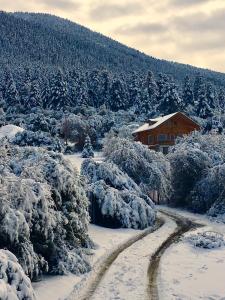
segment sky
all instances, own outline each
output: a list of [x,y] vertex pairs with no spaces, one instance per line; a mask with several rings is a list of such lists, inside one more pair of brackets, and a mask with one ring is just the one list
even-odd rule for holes
[[99,0],[0,0],[0,10],[12,11],[47,12],[73,21],[101,33],[152,56],[160,58],[225,72],[225,0],[105,0],[107,1]]

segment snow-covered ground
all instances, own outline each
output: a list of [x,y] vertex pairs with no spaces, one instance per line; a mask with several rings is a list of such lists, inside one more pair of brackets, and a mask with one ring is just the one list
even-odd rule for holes
[[107,299],[121,299],[125,300],[131,299],[140,300],[149,299],[148,290],[148,270],[150,258],[156,250],[171,233],[173,233],[176,227],[176,223],[169,218],[163,217],[165,221],[164,225],[157,230],[131,246],[121,253],[113,264],[109,269],[96,291],[93,300]]
[[[77,168],[78,170],[79,171],[80,171],[81,165],[84,160],[84,157],[83,159],[80,152],[75,154],[69,155],[65,155],[65,158],[69,160],[73,166]],[[103,154],[102,152],[94,152],[94,157],[93,159],[98,162],[102,161],[104,159]]]
[[9,139],[13,139],[15,137],[16,133],[24,131],[24,129],[20,127],[10,124],[8,125],[2,126],[0,129],[0,139],[7,137]]
[[[225,272],[225,247],[210,250],[206,249],[197,248],[187,242],[188,241],[183,240],[178,243],[172,245],[165,253],[161,260],[158,281],[159,293],[160,299],[171,300],[180,299],[184,300],[211,299],[225,299],[225,286],[224,282]],[[166,208],[170,212],[176,212],[182,215],[205,225],[205,227],[197,229],[195,232],[208,231],[215,231],[225,235],[225,224],[212,222],[205,216],[190,213],[185,211]],[[190,234],[191,233],[187,233],[186,236]]]
[[[91,238],[97,245],[96,250],[93,251],[93,256],[90,258],[92,266],[93,266],[102,259],[109,254],[114,249],[120,244],[126,241],[140,232],[141,231],[129,229],[110,229],[97,226],[93,225],[89,225],[89,234]],[[82,276],[76,276],[71,274],[66,276],[50,276],[46,277],[41,281],[33,284],[37,298],[37,300],[55,300],[64,299],[73,291],[74,285],[78,283],[87,276],[89,276],[89,274]]]

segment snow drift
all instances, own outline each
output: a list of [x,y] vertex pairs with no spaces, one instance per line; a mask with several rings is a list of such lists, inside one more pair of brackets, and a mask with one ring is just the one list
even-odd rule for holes
[[111,227],[122,227],[127,228],[142,229],[153,225],[156,215],[153,204],[150,198],[143,194],[140,189],[130,177],[119,169],[115,164],[104,162],[98,163],[90,159],[88,159],[83,162],[81,170],[82,175],[86,176],[88,183],[87,188],[89,199],[91,203],[90,210],[91,216],[94,223],[100,224]]

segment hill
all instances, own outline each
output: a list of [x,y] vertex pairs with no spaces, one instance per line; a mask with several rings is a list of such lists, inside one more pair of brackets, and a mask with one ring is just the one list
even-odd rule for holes
[[6,63],[10,64],[12,69],[18,70],[18,66],[22,66],[31,65],[39,69],[48,71],[59,66],[67,70],[72,68],[84,70],[89,70],[97,68],[110,70],[114,73],[126,73],[134,71],[141,73],[151,70],[155,73],[165,73],[174,77],[176,81],[181,82],[187,74],[192,78],[198,73],[216,85],[225,86],[225,74],[208,70],[196,68],[191,66],[158,59],[146,55],[102,35],[70,21],[54,16],[46,14],[24,13],[10,13],[0,12],[0,26],[1,30],[0,43],[0,65],[2,66]]

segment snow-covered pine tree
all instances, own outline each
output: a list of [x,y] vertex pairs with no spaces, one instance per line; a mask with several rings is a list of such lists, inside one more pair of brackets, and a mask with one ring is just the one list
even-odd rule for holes
[[89,100],[88,92],[87,83],[86,79],[83,77],[82,76],[79,80],[77,90],[77,100],[76,102],[79,107],[83,107],[88,106]]
[[194,96],[191,84],[191,81],[189,76],[186,76],[184,82],[183,91],[183,95],[182,95],[184,107],[186,108],[190,105],[194,105]]
[[30,93],[27,102],[25,103],[27,108],[31,109],[32,108],[37,107],[41,107],[42,105],[40,89],[38,82],[35,78],[34,80],[32,80],[31,84]]
[[171,82],[167,82],[164,88],[164,94],[158,107],[159,111],[164,113],[165,114],[170,114],[178,111],[182,111],[183,109],[183,105],[182,100],[179,95],[177,89],[177,88],[174,82],[170,83]]
[[93,70],[88,76],[88,89],[89,101],[89,105],[98,108],[100,105],[99,100],[101,92],[101,85],[99,71],[97,70]]
[[82,153],[82,157],[85,158],[89,158],[94,157],[94,153],[93,148],[91,143],[91,139],[90,139],[89,135],[87,135],[85,141],[85,142]]
[[109,100],[110,88],[110,79],[109,72],[106,70],[104,70],[101,75],[102,89],[100,97],[100,102],[99,104],[100,106],[105,104],[107,108],[107,104]]
[[63,109],[67,108],[65,107],[70,105],[70,99],[69,99],[67,83],[65,80],[63,73],[61,69],[58,69],[58,70],[55,76],[54,77],[50,87],[50,94],[49,98],[50,100],[49,104],[49,108],[54,109],[54,108],[59,109]]
[[225,90],[223,89],[219,89],[218,96],[218,103],[220,111],[223,112],[225,111]]
[[25,68],[25,72],[24,81],[22,85],[20,94],[21,96],[21,103],[24,105],[26,105],[28,101],[29,95],[30,97],[31,81],[31,73],[30,68]]
[[207,86],[206,90],[206,94],[207,102],[211,109],[214,110],[216,108],[217,96],[215,87],[211,84],[209,83]]
[[8,68],[7,67],[5,74],[5,88],[4,99],[5,101],[7,106],[11,108],[11,109],[20,104],[20,99],[15,82],[10,69]]
[[196,112],[198,116],[204,119],[206,119],[212,117],[213,114],[211,109],[207,101],[206,92],[206,88],[205,84],[202,79],[200,82],[199,86],[197,91],[196,89],[196,98],[195,98],[197,102],[196,101],[197,107]]
[[149,71],[145,80],[143,84],[142,91],[140,106],[140,112],[146,114],[151,114],[155,111],[157,103],[158,91],[158,87],[155,80],[153,73],[150,71]]
[[49,106],[50,96],[50,91],[49,80],[48,82],[47,78],[45,78],[45,84],[41,92],[41,97],[43,108],[45,109]]
[[128,86],[129,100],[129,107],[132,106],[130,107],[134,106],[139,107],[141,101],[141,97],[140,80],[136,72],[133,72],[131,76],[131,78]]
[[200,86],[204,85],[203,84],[203,79],[201,75],[200,74],[199,72],[195,78],[193,90],[194,98],[195,105],[197,105],[198,101],[198,98]]
[[121,80],[120,79],[116,79],[112,84],[110,91],[110,105],[111,110],[116,111],[120,110],[121,109],[126,109],[127,107],[127,97],[124,86]]

